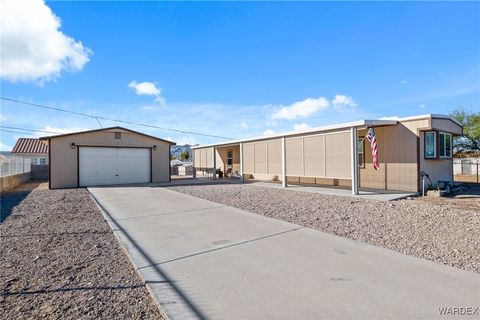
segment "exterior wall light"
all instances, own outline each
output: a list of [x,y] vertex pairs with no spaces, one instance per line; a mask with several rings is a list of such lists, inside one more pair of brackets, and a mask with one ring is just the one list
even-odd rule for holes
[[72,142],[71,147],[73,150],[74,148],[75,150],[76,146],[74,142]]
[[157,145],[153,145],[153,150],[157,150]]

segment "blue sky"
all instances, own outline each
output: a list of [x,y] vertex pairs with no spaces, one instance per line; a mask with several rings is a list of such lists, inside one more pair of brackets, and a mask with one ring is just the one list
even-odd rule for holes
[[[237,138],[360,119],[448,112],[459,106],[475,111],[480,110],[480,3],[408,2],[383,3],[375,2],[358,3],[262,2],[46,2],[52,13],[62,22],[51,28],[43,2],[33,0],[38,11],[28,16],[25,9],[13,0],[10,15],[31,24],[31,33],[9,26],[2,28],[2,63],[1,96],[108,117],[185,130]],[[7,126],[60,132],[99,128],[97,120],[1,101],[1,124]],[[133,126],[129,128],[182,143],[211,143],[218,139]],[[9,149],[21,134],[2,131],[0,141],[3,150]],[[101,121],[102,126],[115,126],[115,122]],[[30,49],[37,43],[39,50]],[[23,63],[15,63],[20,56]]]

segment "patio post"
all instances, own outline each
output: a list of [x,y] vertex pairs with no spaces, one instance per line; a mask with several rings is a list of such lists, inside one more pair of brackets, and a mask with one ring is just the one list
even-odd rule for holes
[[214,147],[212,147],[212,152],[213,152],[212,156],[213,156],[212,160],[213,166],[213,179],[216,180],[216,148]]
[[193,179],[196,179],[196,172],[195,155],[195,150],[193,149],[191,149],[192,155],[192,165],[193,173],[192,171],[193,177]]
[[358,147],[357,128],[355,127],[351,127],[351,138],[352,156],[351,160],[352,166],[351,170],[352,178],[352,193],[353,195],[357,195],[359,194],[358,173]]
[[288,186],[287,182],[286,163],[286,141],[285,137],[282,137],[281,142],[281,148],[282,166],[282,187],[286,187]]
[[244,173],[243,156],[243,143],[240,143],[239,146],[239,150],[240,166],[240,170],[241,182],[244,183]]

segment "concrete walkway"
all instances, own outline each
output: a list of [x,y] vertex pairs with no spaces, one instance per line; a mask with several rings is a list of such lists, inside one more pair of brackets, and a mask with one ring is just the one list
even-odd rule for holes
[[480,275],[328,234],[232,208],[158,187],[121,187],[99,188],[88,189],[104,210],[114,230],[166,314],[172,319],[371,319],[416,319],[449,318],[438,313],[440,307],[475,307],[480,305]]

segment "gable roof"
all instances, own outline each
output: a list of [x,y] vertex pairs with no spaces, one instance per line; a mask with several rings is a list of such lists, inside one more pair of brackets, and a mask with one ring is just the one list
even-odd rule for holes
[[117,130],[123,130],[140,135],[158,140],[168,143],[171,145],[176,145],[176,143],[168,140],[149,135],[136,131],[126,128],[119,126],[113,126],[115,127],[110,127],[97,129],[70,133],[57,135],[41,137],[40,140],[46,140],[53,139],[61,137],[76,135],[95,132],[111,130],[119,129]]
[[20,138],[16,141],[15,145],[12,150],[12,153],[20,154],[48,154],[49,149],[48,144],[45,143],[36,138]]

